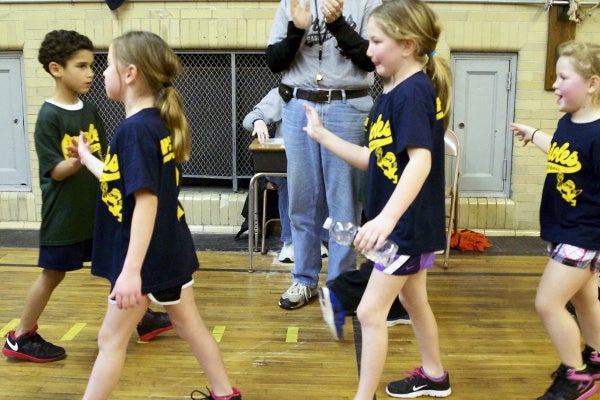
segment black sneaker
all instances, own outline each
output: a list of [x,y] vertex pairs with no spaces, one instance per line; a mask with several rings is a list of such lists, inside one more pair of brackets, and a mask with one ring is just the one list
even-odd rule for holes
[[170,319],[167,313],[163,312],[155,312],[150,309],[148,309],[142,319],[137,326],[137,331],[141,341],[149,341],[161,333],[173,329]]
[[553,382],[543,396],[537,398],[537,400],[583,400],[589,398],[598,390],[592,378],[586,371],[580,372],[561,364],[556,371],[552,374]]
[[2,352],[6,357],[19,359],[39,363],[45,363],[60,360],[66,358],[66,353],[64,348],[52,344],[44,340],[37,332],[38,326],[36,325],[32,330],[15,338],[15,331],[10,331],[6,336],[6,341],[4,346]]
[[[233,393],[225,397],[216,397],[207,387],[208,394],[207,394],[198,390],[193,390],[190,396],[192,400],[243,400],[240,391],[236,388],[232,386]],[[198,395],[205,396],[203,397],[195,397]]]
[[415,398],[421,396],[442,397],[446,397],[451,394],[451,390],[449,380],[449,376],[447,372],[445,372],[443,378],[434,380],[426,375],[422,367],[418,367],[412,371],[408,377],[402,380],[391,382],[386,387],[386,392],[389,396],[397,398]]
[[592,379],[596,380],[600,379],[600,354],[587,344],[582,354],[584,363],[586,363],[587,371],[590,375]]

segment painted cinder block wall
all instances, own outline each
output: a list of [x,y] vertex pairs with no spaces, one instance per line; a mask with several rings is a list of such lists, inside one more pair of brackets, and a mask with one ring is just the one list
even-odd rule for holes
[[[68,2],[0,3],[0,52],[22,52],[26,117],[32,184],[32,192],[0,192],[0,227],[9,226],[38,228],[40,217],[40,194],[37,161],[33,141],[34,124],[40,105],[53,91],[53,81],[37,62],[37,51],[45,34],[52,29],[74,29],[90,37],[98,49],[106,49],[113,38],[130,30],[149,30],[160,35],[175,49],[212,50],[264,49],[278,2],[165,1],[161,2],[127,1],[116,11],[110,11],[103,1],[90,2],[73,0]],[[477,3],[444,2],[430,2],[443,21],[444,31],[438,49],[439,54],[449,57],[451,51],[514,52],[518,57],[515,118],[519,121],[552,132],[561,113],[557,111],[554,93],[544,90],[548,15],[541,4]],[[539,229],[538,216],[541,189],[545,172],[545,155],[533,146],[523,147],[515,140],[512,161],[511,193],[508,199],[486,198],[461,198],[459,226],[491,232],[534,233]],[[189,223],[199,230],[223,229],[234,231],[242,221],[240,214],[245,193],[184,192],[181,200],[187,211]],[[596,12],[577,25],[576,38],[595,42],[600,35],[600,13]]]

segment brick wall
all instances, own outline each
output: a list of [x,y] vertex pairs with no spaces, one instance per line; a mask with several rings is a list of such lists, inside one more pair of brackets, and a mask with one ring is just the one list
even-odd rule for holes
[[[90,37],[98,49],[106,49],[112,38],[130,30],[150,30],[162,36],[173,48],[210,50],[233,49],[263,49],[266,43],[277,2],[186,2],[171,1],[159,2],[128,1],[115,12],[110,11],[103,1],[91,2],[25,3],[0,3],[0,51],[23,51],[26,117],[29,134],[33,193],[0,194],[0,221],[38,221],[40,202],[37,162],[33,144],[33,133],[36,116],[42,101],[52,93],[53,81],[37,62],[37,51],[44,34],[53,29],[74,29]],[[519,53],[515,117],[518,121],[538,127],[549,132],[553,130],[559,117],[553,93],[543,91],[548,17],[541,4],[522,5],[514,4],[430,3],[442,19],[444,32],[437,52],[447,58],[451,51],[510,52]],[[461,225],[474,229],[507,229],[519,231],[537,231],[538,227],[537,214],[545,168],[545,155],[533,146],[523,147],[515,141],[512,163],[512,186],[510,199],[461,199]],[[577,38],[596,42],[600,31],[600,13],[596,12],[577,26]],[[233,201],[238,210],[222,212],[233,217],[228,220],[231,225],[239,225],[239,211],[244,202]],[[26,206],[26,213],[11,204],[22,204]],[[193,205],[187,207],[189,215],[196,212]],[[210,219],[211,223],[222,224],[225,220]]]

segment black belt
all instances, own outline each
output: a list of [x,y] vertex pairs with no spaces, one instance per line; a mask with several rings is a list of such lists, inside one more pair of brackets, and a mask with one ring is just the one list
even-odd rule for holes
[[334,100],[339,100],[363,97],[369,95],[369,89],[339,90],[341,89],[313,90],[306,90],[298,88],[295,89],[281,83],[280,88],[280,94],[283,92],[296,98],[306,100],[313,102],[324,102],[328,103]]

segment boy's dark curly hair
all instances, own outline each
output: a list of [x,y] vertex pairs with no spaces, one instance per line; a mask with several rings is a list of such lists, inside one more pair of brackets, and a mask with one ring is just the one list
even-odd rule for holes
[[38,61],[42,64],[44,69],[49,73],[49,62],[55,62],[64,67],[73,54],[80,50],[94,50],[93,44],[89,38],[75,31],[63,30],[55,30],[46,34],[38,53]]

